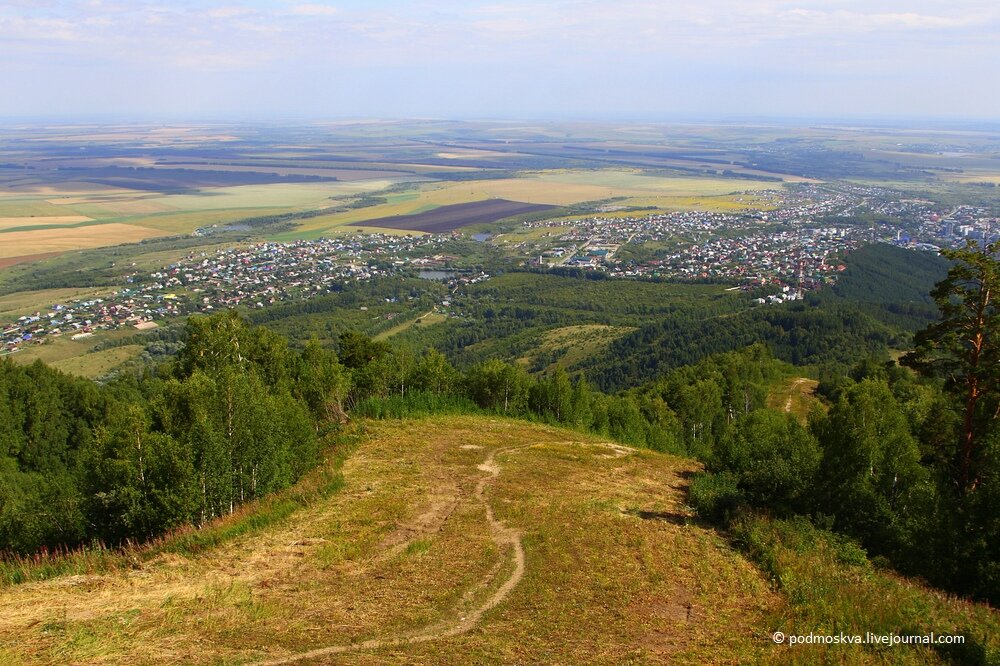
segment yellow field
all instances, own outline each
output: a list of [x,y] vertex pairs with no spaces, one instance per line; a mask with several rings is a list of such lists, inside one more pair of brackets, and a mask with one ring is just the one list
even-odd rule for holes
[[673,177],[647,176],[633,170],[607,170],[591,171],[557,171],[544,173],[539,179],[548,182],[561,183],[602,188],[606,191],[617,191],[616,196],[692,196],[720,195],[736,192],[782,189],[781,183],[756,181],[718,177],[695,177],[679,176]]
[[382,179],[321,183],[288,183],[203,189],[197,193],[168,195],[103,187],[79,190],[70,183],[64,189],[20,187],[16,189],[0,188],[0,231],[16,227],[89,222],[100,223],[74,229],[25,231],[5,233],[0,236],[0,258],[25,256],[49,252],[91,248],[136,241],[160,235],[186,234],[201,226],[229,223],[239,219],[333,206],[338,198],[383,189],[396,181]]
[[[225,172],[259,172],[264,171],[284,176],[289,175],[304,175],[311,176],[332,177],[342,182],[368,180],[382,180],[410,176],[407,172],[391,168],[374,169],[367,162],[364,169],[339,169],[335,167],[277,166],[262,164],[251,166],[239,166],[225,165]],[[216,164],[188,163],[174,163],[168,168],[177,168],[196,171],[218,171],[220,167]]]
[[[324,183],[289,183],[208,188],[192,194],[165,195],[104,187],[76,188],[70,183],[64,191],[46,187],[33,198],[24,189],[0,188],[0,231],[9,227],[100,222],[80,228],[12,232],[3,235],[0,258],[105,246],[162,235],[189,233],[198,227],[235,221],[243,218],[334,206],[340,198],[383,189],[397,181],[385,178]],[[418,213],[441,206],[497,198],[541,204],[564,205],[627,196],[621,204],[671,210],[707,210],[730,211],[763,206],[748,191],[780,188],[780,184],[721,178],[647,176],[633,169],[540,171],[516,178],[448,183],[427,183],[412,191],[387,195],[388,203],[304,220],[296,230],[272,235],[279,240],[357,232],[414,234],[418,232],[365,227],[363,223],[372,218]]]
[[943,179],[949,182],[966,183],[991,183],[1000,186],[1000,172],[988,170],[968,170],[960,174],[947,174],[943,175]]
[[[629,206],[653,207],[664,210],[679,211],[735,212],[749,210],[774,210],[775,206],[770,201],[752,195],[740,194],[727,194],[715,196],[682,196],[660,197],[637,197],[626,200],[621,204]],[[630,213],[620,213],[626,216]]]
[[70,206],[75,210],[99,218],[137,216],[169,212],[177,209],[160,201],[154,201],[151,196],[140,196],[124,198],[119,196],[109,197],[75,198],[67,201],[55,199],[50,200],[64,206]]
[[34,216],[42,217],[49,216],[62,216],[67,214],[66,209],[51,203],[41,198],[26,198],[24,194],[20,192],[15,196],[8,195],[0,188],[0,216],[7,218],[18,218]]
[[0,236],[0,258],[48,252],[91,248],[133,242],[165,234],[164,232],[131,224],[109,223],[76,228],[62,229],[42,229],[34,231],[20,231],[5,233]]
[[142,226],[175,234],[188,234],[198,228],[215,224],[222,225],[246,218],[279,214],[288,212],[287,208],[262,208],[258,209],[214,210],[166,213],[146,216],[137,222]]
[[588,324],[562,327],[550,330],[545,333],[536,353],[518,360],[524,365],[531,366],[534,362],[536,354],[557,355],[556,360],[544,369],[550,371],[560,367],[568,369],[602,351],[616,340],[636,329],[629,327]]
[[384,340],[403,332],[415,326],[425,326],[446,321],[447,317],[433,310],[415,318],[410,319],[395,326],[374,336],[373,340]]

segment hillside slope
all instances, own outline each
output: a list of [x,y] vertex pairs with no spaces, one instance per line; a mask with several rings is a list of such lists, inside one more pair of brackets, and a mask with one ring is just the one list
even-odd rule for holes
[[0,654],[15,663],[210,663],[275,662],[301,656],[308,664],[342,660],[353,663],[498,661],[530,662],[659,661],[669,656],[692,661],[751,653],[766,646],[766,635],[756,624],[777,599],[759,573],[710,530],[684,524],[684,480],[693,464],[657,454],[633,451],[563,430],[498,419],[440,418],[435,420],[380,424],[344,466],[345,490],[294,514],[281,525],[238,539],[199,557],[163,556],[132,571],[26,584],[0,591]]
[[[691,519],[684,505],[686,485],[696,463],[652,452],[633,450],[575,432],[506,419],[468,416],[366,423],[363,441],[343,465],[344,487],[284,519],[194,556],[164,554],[111,574],[67,576],[0,589],[0,659],[9,664],[301,663],[305,664],[464,663],[812,663],[829,655],[819,645],[793,649],[772,644],[774,628],[802,631],[882,626],[855,610],[845,626],[832,612],[866,597],[877,616],[887,598],[908,598],[943,631],[957,619],[978,618],[972,627],[995,627],[995,610],[976,608],[856,565],[845,569],[822,541],[812,554],[794,540],[775,550],[770,566],[786,596],[715,531]],[[837,652],[856,663],[932,663],[948,656],[899,648]],[[831,607],[832,591],[848,590],[851,600]]]

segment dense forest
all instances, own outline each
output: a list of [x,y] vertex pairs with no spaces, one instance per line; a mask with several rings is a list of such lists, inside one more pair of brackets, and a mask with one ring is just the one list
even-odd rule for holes
[[828,366],[839,374],[868,357],[886,355],[889,349],[908,347],[912,333],[936,320],[938,313],[929,292],[946,275],[948,260],[879,243],[862,248],[849,255],[846,270],[834,288],[807,294],[805,300],[776,306],[736,309],[729,315],[698,310],[653,320],[615,342],[604,356],[594,359],[586,368],[587,376],[604,390],[619,390],[650,379],[671,369],[695,362],[710,354],[739,349],[761,341],[779,358],[796,365]]
[[[707,470],[692,482],[691,500],[704,518],[730,523],[753,511],[807,517],[819,526],[846,534],[903,572],[920,575],[945,588],[998,603],[1000,586],[1000,452],[996,439],[1000,385],[997,306],[991,299],[1000,277],[994,249],[969,249],[945,252],[952,263],[930,296],[943,316],[918,332],[902,365],[885,359],[883,346],[863,345],[868,339],[892,344],[899,332],[872,314],[837,309],[836,300],[793,308],[751,310],[751,321],[772,328],[771,337],[731,326],[738,315],[725,316],[725,338],[734,350],[714,352],[711,327],[676,326],[695,349],[652,371],[655,378],[618,393],[605,393],[560,368],[536,377],[521,364],[486,358],[457,367],[437,349],[388,344],[351,330],[339,333],[334,349],[313,339],[297,352],[275,331],[248,323],[232,312],[190,319],[178,355],[137,377],[124,377],[102,385],[69,377],[37,363],[23,368],[5,360],[0,366],[0,547],[11,554],[100,542],[111,545],[144,540],[181,525],[199,525],[293,482],[318,461],[326,436],[347,418],[383,418],[439,412],[486,412],[543,421],[606,435],[627,444],[701,459]],[[775,387],[802,372],[780,357],[786,349],[841,363],[872,352],[845,372],[824,374],[814,409],[807,419],[767,406]],[[610,298],[591,307],[622,317],[682,310],[684,299]],[[533,294],[491,293],[498,310],[505,298],[531,300],[541,313],[564,299],[554,288]],[[836,356],[844,346],[855,346],[850,357]],[[729,299],[720,296],[716,306],[725,313]],[[879,290],[870,291],[871,302],[880,307]],[[790,338],[775,347],[781,331]]]
[[175,360],[138,379],[123,379],[104,386],[58,373],[39,362],[23,368],[4,358],[0,366],[0,549],[19,553],[96,542],[112,545],[146,539],[183,524],[198,525],[233,511],[238,505],[288,485],[316,463],[326,423],[338,418],[347,380],[334,354],[312,344],[300,353],[290,351],[285,340],[265,329],[250,329],[233,313],[189,320],[187,340]]

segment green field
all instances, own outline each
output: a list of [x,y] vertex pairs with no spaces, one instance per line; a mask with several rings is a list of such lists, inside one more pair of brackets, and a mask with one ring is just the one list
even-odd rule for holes
[[3,243],[0,258],[112,245],[162,235],[188,234],[200,227],[234,222],[241,219],[334,206],[338,200],[366,192],[380,190],[392,184],[392,180],[360,180],[345,182],[319,183],[288,183],[203,189],[193,194],[160,194],[138,191],[76,195],[66,191],[56,198],[53,192],[29,196],[19,191],[8,192],[0,188],[0,239]]
[[517,360],[528,367],[542,366],[541,371],[550,371],[558,367],[572,369],[584,362],[602,353],[613,341],[636,329],[626,326],[612,326],[595,324],[562,327],[546,331],[542,336],[540,344],[527,355]]
[[[91,337],[71,341],[70,332],[58,337],[49,337],[44,343],[29,345],[9,357],[19,364],[28,364],[38,360],[67,370],[85,376],[93,376],[88,370],[100,367],[106,362],[114,359],[115,355],[93,350],[98,343],[115,340],[137,334],[136,330],[127,328],[114,331],[102,331]],[[86,358],[95,354],[100,354],[94,359]]]
[[52,362],[52,367],[67,373],[93,379],[99,378],[111,373],[127,362],[137,357],[144,349],[144,345],[125,345],[99,351],[90,351],[84,354]]
[[407,320],[397,325],[374,336],[373,339],[378,340],[384,340],[396,335],[404,332],[415,326],[425,327],[444,322],[448,319],[446,316],[433,310],[416,318]]

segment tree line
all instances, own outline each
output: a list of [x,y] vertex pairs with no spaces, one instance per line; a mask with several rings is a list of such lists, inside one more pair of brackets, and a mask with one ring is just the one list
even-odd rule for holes
[[751,411],[733,420],[699,451],[708,471],[692,483],[691,499],[703,516],[728,522],[752,507],[780,516],[807,515],[817,524],[856,537],[869,551],[904,572],[919,575],[944,588],[1000,603],[1000,452],[997,423],[1000,412],[1000,314],[996,301],[1000,285],[999,246],[942,251],[954,264],[932,294],[942,313],[941,320],[916,334],[914,350],[902,358],[902,363],[859,362],[849,374],[827,376],[819,388],[830,404],[829,412],[816,408],[804,425],[792,417],[766,410]]
[[139,378],[121,378],[105,386],[59,373],[39,362],[21,368],[8,359],[0,360],[0,551],[20,553],[99,542],[109,545],[145,540],[184,524],[198,525],[232,512],[241,504],[288,485],[317,463],[327,422],[337,419],[348,380],[334,353],[311,343],[301,352],[291,351],[284,339],[262,328],[250,329],[234,312],[188,320],[186,342],[174,360]]

